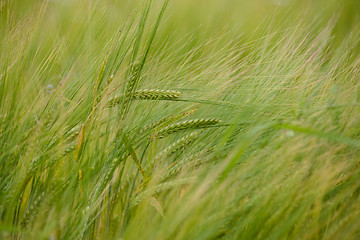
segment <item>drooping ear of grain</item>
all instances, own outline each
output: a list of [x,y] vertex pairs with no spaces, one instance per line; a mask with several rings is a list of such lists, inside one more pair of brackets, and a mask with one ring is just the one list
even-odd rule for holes
[[149,166],[149,170],[152,171],[153,167],[157,164],[160,159],[170,155],[180,150],[185,148],[187,146],[197,138],[199,134],[198,132],[193,132],[183,137],[169,146],[165,149],[156,155],[154,159],[150,164]]
[[64,137],[66,138],[66,140],[70,141],[74,139],[76,137],[77,137],[80,132],[82,124],[78,124],[67,132]]
[[159,120],[149,124],[142,128],[139,133],[143,133],[147,131],[156,131],[156,129],[160,129],[165,125],[169,125],[187,116],[197,110],[197,108],[195,108],[191,110],[174,116],[168,116],[163,118]]
[[21,225],[25,227],[29,225],[34,217],[37,213],[40,207],[42,202],[43,202],[45,194],[45,192],[42,192],[29,206],[25,213],[21,222]]
[[173,119],[173,116],[168,116],[166,117],[165,117],[157,121],[151,123],[145,126],[141,129],[139,133],[142,133],[146,131],[152,130],[161,126],[164,124],[165,124]]
[[196,137],[200,134],[197,132],[193,132],[183,137],[174,143],[169,146],[158,154],[155,158],[158,159],[165,156],[170,155],[174,153],[182,148],[186,147],[189,144],[194,140],[196,139]]
[[181,92],[177,91],[168,90],[148,89],[142,89],[144,90],[139,90],[135,91],[135,93],[133,97],[133,99],[144,100],[171,100],[176,99],[180,97]]
[[[170,90],[149,89],[143,89],[141,90],[136,90],[129,100],[174,100],[179,98],[182,92]],[[107,102],[107,107],[111,107],[115,106],[119,104],[124,100],[126,101],[125,96],[119,95],[121,96],[116,96],[112,98]]]
[[166,127],[156,133],[153,137],[159,138],[163,138],[169,135],[170,134],[178,132],[183,130],[194,129],[198,129],[205,128],[214,127],[221,123],[221,119],[214,119],[211,118],[207,119],[199,119],[189,120],[173,124]]

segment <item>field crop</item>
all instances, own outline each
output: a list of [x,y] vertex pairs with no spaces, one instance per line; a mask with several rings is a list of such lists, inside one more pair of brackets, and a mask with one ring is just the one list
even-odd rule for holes
[[232,0],[1,0],[0,5],[0,239],[264,239],[360,239],[360,0],[256,0],[252,1]]

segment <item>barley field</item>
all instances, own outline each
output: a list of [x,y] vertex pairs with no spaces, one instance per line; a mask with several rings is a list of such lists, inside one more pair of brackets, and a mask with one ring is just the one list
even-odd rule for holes
[[360,239],[360,0],[57,0],[0,0],[0,239],[46,239],[50,240],[135,239],[177,240],[200,239],[334,239]]

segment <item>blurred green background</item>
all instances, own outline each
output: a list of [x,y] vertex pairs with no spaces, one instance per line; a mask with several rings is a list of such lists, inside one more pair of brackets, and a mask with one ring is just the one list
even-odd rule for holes
[[[170,0],[167,10],[154,43],[152,54],[163,48],[165,43],[168,49],[176,49],[181,54],[215,39],[219,39],[219,48],[233,41],[243,44],[271,35],[283,36],[285,32],[305,27],[310,36],[315,36],[327,26],[331,26],[332,46],[338,46],[360,22],[360,0],[255,0],[251,1],[241,0]],[[114,37],[118,31],[124,29],[127,24],[138,17],[143,8],[145,0],[52,0],[46,1],[24,0],[16,0],[8,1],[2,0],[1,9],[0,39],[4,39],[6,34],[21,29],[20,34],[24,35],[22,39],[30,38],[27,34],[32,34],[30,45],[39,57],[55,45],[65,45],[62,53],[65,57],[60,60],[65,65],[72,65],[75,58],[82,54],[87,56],[87,60],[96,59],[100,53]],[[154,0],[148,25],[153,25],[163,1]],[[20,38],[15,37],[11,45],[17,46],[17,42]],[[356,46],[351,51],[358,52],[360,47]]]
[[[288,27],[293,23],[300,20],[304,22],[315,22],[319,25],[325,24],[332,18],[338,19],[337,23],[336,32],[341,35],[347,34],[353,25],[359,22],[360,18],[360,1],[356,0],[257,0],[250,1],[242,0],[171,0],[167,12],[167,25],[176,29],[177,34],[182,34],[193,30],[200,27],[205,34],[212,34],[218,31],[225,31],[230,28],[237,33],[251,32],[271,19],[272,25]],[[134,10],[139,9],[145,0],[110,0],[106,1],[86,0],[51,0],[47,1],[25,0],[15,0],[9,1],[3,0],[1,4],[3,17],[8,5],[12,11],[18,17],[26,16],[26,12],[30,11],[33,7],[42,2],[48,2],[50,9],[46,20],[57,19],[57,17],[64,16],[64,12],[72,13],[72,9],[78,10],[77,6],[82,5],[89,11],[100,11],[101,7],[106,6],[110,6],[111,14],[106,16],[106,20],[113,21],[114,26],[134,15]],[[156,0],[153,5],[161,5],[162,1]],[[64,21],[71,21],[74,17],[68,16]]]
[[[268,25],[270,21],[273,26],[286,28],[301,21],[305,23],[314,23],[321,27],[332,19],[337,19],[335,32],[340,38],[348,33],[352,26],[360,22],[360,1],[356,0],[257,0],[250,1],[242,0],[171,0],[166,15],[168,31],[176,29],[176,34],[179,35],[193,31],[199,28],[204,36],[215,34],[219,32],[231,30],[234,34],[239,34],[243,33],[247,34],[252,33],[255,29],[262,28],[264,24]],[[107,28],[119,26],[123,21],[128,19],[134,15],[134,11],[138,10],[144,2],[143,0],[113,0],[109,1],[81,0],[50,0],[46,20],[46,25],[56,27],[54,21],[59,20],[64,27],[75,23],[76,17],[72,13],[73,8],[77,10],[81,4],[90,15],[94,12],[100,12],[102,7],[109,6],[111,12],[107,13],[106,20],[112,22],[112,24],[103,26]],[[3,20],[5,15],[10,11],[6,7],[10,5],[10,10],[15,13],[12,17],[16,16],[20,18],[27,16],[27,12],[40,3],[45,1],[23,0],[15,0],[9,1],[3,0],[1,4]],[[161,5],[162,1],[156,0],[153,5]]]

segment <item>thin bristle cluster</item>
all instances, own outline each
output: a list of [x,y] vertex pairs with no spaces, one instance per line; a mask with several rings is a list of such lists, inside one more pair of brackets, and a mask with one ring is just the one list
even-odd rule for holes
[[137,82],[139,78],[141,65],[137,63],[135,63],[132,67],[128,82],[127,88],[125,93],[125,97],[123,99],[123,111],[126,111],[129,101],[133,98],[134,92],[136,88]]
[[154,160],[150,165],[149,169],[153,169],[153,168],[157,163],[160,159],[171,155],[182,149],[184,149],[190,144],[198,137],[199,133],[197,132],[193,132],[183,137],[169,146],[158,154],[156,155]]
[[21,224],[26,227],[37,213],[40,206],[42,202],[45,195],[45,192],[42,192],[32,203],[28,208],[25,213],[22,221]]
[[213,127],[221,123],[221,119],[215,119],[209,118],[211,119],[197,119],[189,120],[173,124],[168,126],[156,133],[154,137],[161,138],[165,137],[170,134],[184,130],[193,129],[199,129],[204,128]]
[[194,182],[195,178],[191,177],[187,178],[181,179],[179,179],[172,181],[165,182],[151,188],[142,192],[134,198],[134,199],[131,203],[132,206],[130,207],[134,207],[139,204],[148,197],[151,196],[158,194],[169,189],[171,189],[188,184]]
[[151,123],[142,128],[139,133],[142,133],[149,130],[156,128],[169,121],[170,120],[174,119],[173,118],[172,116],[169,116],[165,117],[157,121]]
[[183,137],[165,149],[156,156],[157,159],[163,157],[163,156],[167,156],[172,154],[185,147],[193,141],[199,134],[198,132],[193,132]]
[[68,140],[72,140],[76,137],[77,137],[80,132],[82,124],[79,124],[77,125],[68,131],[65,135],[66,139]]

